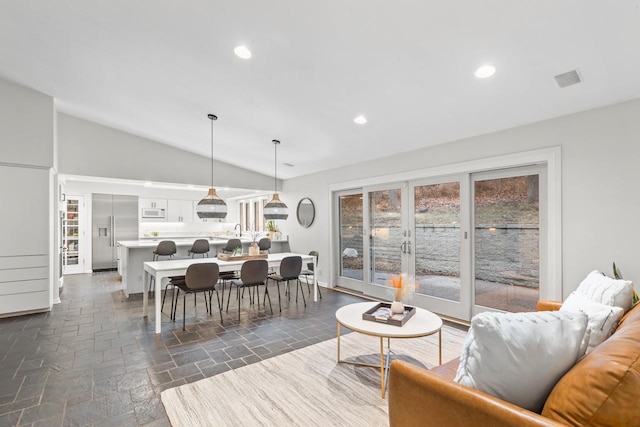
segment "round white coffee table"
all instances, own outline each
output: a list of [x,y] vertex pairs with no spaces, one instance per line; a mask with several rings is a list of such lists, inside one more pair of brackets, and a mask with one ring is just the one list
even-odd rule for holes
[[[364,302],[346,305],[336,311],[337,329],[337,362],[341,363],[379,368],[381,376],[381,397],[385,398],[386,382],[386,376],[389,367],[391,354],[390,343],[390,338],[400,339],[424,337],[439,332],[439,364],[442,364],[442,338],[441,334],[442,320],[432,312],[416,307],[416,313],[401,326],[396,326],[363,319],[362,314],[380,303],[376,302]],[[366,335],[380,337],[380,365],[374,365],[343,360],[340,359],[340,346],[341,326]],[[387,338],[387,353],[385,358],[383,340]]]

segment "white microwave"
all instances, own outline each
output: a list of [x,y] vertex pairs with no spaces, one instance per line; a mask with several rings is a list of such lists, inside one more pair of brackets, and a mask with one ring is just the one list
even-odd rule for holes
[[142,208],[141,217],[144,218],[165,218],[165,209],[155,208]]

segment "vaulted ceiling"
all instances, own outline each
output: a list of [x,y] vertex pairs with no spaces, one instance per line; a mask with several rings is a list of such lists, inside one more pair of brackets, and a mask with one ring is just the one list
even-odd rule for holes
[[[206,156],[210,156],[210,124],[206,113],[216,113],[215,159],[272,175],[274,138],[282,141],[277,153],[279,166],[278,177],[289,178],[618,102],[640,96],[640,1],[567,0],[507,1],[323,0],[319,1],[123,0],[3,0],[0,4],[0,76],[52,96],[61,111]],[[560,90],[554,76],[577,68],[584,82]],[[473,72],[483,64],[496,66],[494,77],[477,79]],[[253,54],[249,60],[235,56],[234,47],[245,44]],[[368,122],[359,126],[352,119],[363,114]]]

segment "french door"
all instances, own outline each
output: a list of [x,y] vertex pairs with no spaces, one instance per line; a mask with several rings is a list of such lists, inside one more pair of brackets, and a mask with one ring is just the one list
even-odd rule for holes
[[469,175],[461,175],[437,179],[417,180],[410,183],[410,194],[409,217],[414,250],[409,256],[409,275],[415,282],[415,291],[412,303],[438,313],[459,319],[468,320],[471,309],[471,295],[469,291],[471,282],[469,233],[470,227],[470,209],[468,201],[470,197]]
[[545,266],[539,264],[545,245],[544,190],[545,166],[530,166],[487,172],[462,174],[367,187],[338,195],[340,256],[341,260],[338,284],[374,297],[391,300],[395,297],[390,278],[402,274],[411,285],[410,303],[453,318],[468,320],[476,313],[488,310],[533,311],[539,296],[540,278]]

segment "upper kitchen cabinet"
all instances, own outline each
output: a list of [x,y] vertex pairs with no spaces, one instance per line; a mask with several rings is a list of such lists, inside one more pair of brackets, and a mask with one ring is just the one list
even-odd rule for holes
[[168,203],[167,199],[161,199],[139,198],[139,222],[167,222],[167,213]]
[[167,219],[168,222],[172,222],[191,223],[194,221],[194,210],[193,201],[189,200],[168,200]]

